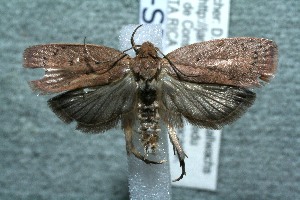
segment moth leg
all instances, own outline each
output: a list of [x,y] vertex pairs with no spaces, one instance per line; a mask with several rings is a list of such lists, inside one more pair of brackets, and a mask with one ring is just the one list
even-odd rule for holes
[[134,156],[148,164],[161,164],[165,162],[165,160],[159,161],[155,161],[149,160],[139,152],[138,152],[134,146],[133,141],[133,132],[132,127],[128,126],[124,129],[125,133],[126,146],[127,154],[128,154],[132,153]]
[[185,174],[186,176],[185,165],[184,158],[188,156],[184,153],[184,152],[179,142],[179,140],[176,134],[175,128],[170,125],[168,125],[168,132],[170,140],[173,146],[174,152],[175,154],[175,150],[176,150],[178,158],[180,163],[180,167],[182,168],[182,172],[180,176],[176,179],[172,181],[174,182],[178,181],[182,179]]

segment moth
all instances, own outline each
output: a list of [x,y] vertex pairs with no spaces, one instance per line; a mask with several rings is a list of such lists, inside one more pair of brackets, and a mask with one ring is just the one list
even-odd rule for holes
[[[88,44],[48,44],[29,47],[24,52],[24,68],[45,68],[45,74],[42,79],[31,81],[31,88],[43,94],[60,93],[48,101],[48,105],[59,118],[66,123],[77,122],[77,128],[83,132],[96,133],[104,132],[114,127],[120,123],[125,135],[127,154],[131,153],[139,159],[148,164],[160,164],[165,162],[147,159],[148,153],[155,153],[160,135],[160,120],[166,124],[170,140],[177,155],[182,169],[181,175],[173,181],[181,180],[186,173],[184,160],[186,156],[176,135],[176,128],[184,126],[184,119],[196,126],[211,129],[219,129],[239,118],[253,103],[256,97],[251,88],[260,86],[269,81],[274,76],[277,66],[278,49],[275,43],[269,39],[243,37],[219,39],[187,45],[165,55],[150,42],[145,42],[140,45],[135,44],[134,36],[140,25],[133,32],[131,38],[131,48],[136,52],[136,57],[132,58],[123,52],[105,46]],[[137,151],[132,140],[134,134],[139,134],[140,140],[145,152]],[[137,130],[133,129],[136,122],[138,125]]]

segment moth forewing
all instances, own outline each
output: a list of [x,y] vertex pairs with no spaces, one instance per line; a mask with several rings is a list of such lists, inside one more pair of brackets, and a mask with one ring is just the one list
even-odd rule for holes
[[[68,44],[48,44],[44,45],[38,45],[30,47],[25,50],[23,55],[24,67],[29,68],[45,68],[45,75],[43,79],[32,81],[31,84],[33,89],[39,91],[43,94],[48,93],[57,93],[82,88],[104,85],[117,80],[123,77],[127,73],[126,69],[129,69],[129,58],[123,52],[107,47],[98,45]],[[96,59],[102,61],[98,63],[95,62]]]
[[278,61],[278,52],[277,45],[271,40],[260,38],[255,38],[239,37],[237,38],[232,38],[220,39],[197,43],[185,46],[173,51],[166,56],[172,65],[174,70],[169,71],[170,75],[181,80],[199,83],[207,83],[238,86],[241,87],[254,87],[260,85],[259,79],[267,82],[274,77]]

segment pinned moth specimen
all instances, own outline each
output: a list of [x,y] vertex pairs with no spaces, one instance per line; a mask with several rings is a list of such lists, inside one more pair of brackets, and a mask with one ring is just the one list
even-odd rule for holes
[[[176,128],[184,126],[183,119],[196,126],[211,129],[219,129],[237,119],[253,104],[256,94],[249,89],[260,86],[265,82],[269,82],[276,70],[278,49],[274,42],[266,39],[243,37],[220,39],[197,43],[185,46],[165,55],[149,41],[139,45],[135,44],[134,36],[140,25],[134,31],[131,37],[131,45],[136,54],[134,58],[129,57],[126,53],[104,46],[88,44],[49,44],[33,46],[26,49],[24,53],[24,68],[45,68],[45,76],[39,80],[35,80],[30,83],[33,90],[37,90],[42,94],[61,93],[47,101],[50,107],[56,115],[66,123],[77,122],[77,129],[85,132],[100,133],[108,130],[120,123],[125,135],[127,152],[132,154],[146,163],[159,164],[164,162],[147,159],[147,154],[152,153],[156,150],[160,132],[159,120],[166,124],[170,140],[178,157],[182,172],[175,181],[182,179],[185,174],[185,154],[176,135]],[[144,149],[142,153],[136,150],[132,140],[134,134],[139,134]],[[134,130],[134,123],[138,122],[138,129]]]

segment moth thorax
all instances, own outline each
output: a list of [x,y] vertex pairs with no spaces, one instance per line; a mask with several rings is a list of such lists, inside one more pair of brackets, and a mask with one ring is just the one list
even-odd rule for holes
[[138,103],[138,118],[140,123],[139,124],[138,132],[140,133],[141,137],[141,141],[143,145],[145,153],[146,154],[151,153],[155,153],[156,149],[158,145],[159,133],[161,131],[159,127],[159,123],[160,117],[158,113],[158,104],[156,100],[152,104],[148,105],[142,102]]

